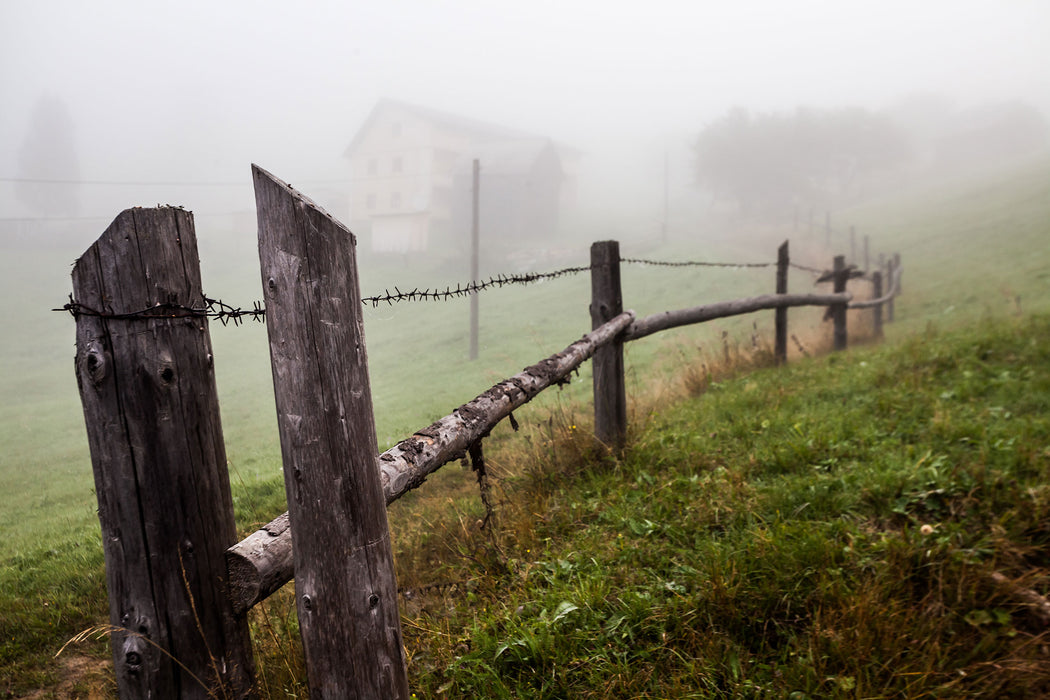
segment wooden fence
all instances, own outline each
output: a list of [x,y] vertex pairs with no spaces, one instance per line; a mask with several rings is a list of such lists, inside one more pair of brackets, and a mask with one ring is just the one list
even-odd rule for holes
[[846,347],[846,308],[871,307],[879,334],[884,305],[892,321],[892,301],[899,288],[899,257],[887,269],[889,290],[883,293],[881,270],[870,274],[875,300],[855,303],[845,287],[859,272],[839,255],[824,279],[833,283],[831,294],[787,294],[788,244],[778,250],[776,293],[639,317],[623,309],[618,243],[601,241],[591,246],[592,330],[570,346],[507,379],[378,456],[366,356],[354,238],[346,228],[290,186],[253,165],[258,212],[260,259],[288,512],[237,543],[215,383],[212,352],[192,214],[174,207],[123,211],[75,265],[73,275],[77,329],[76,367],[93,464],[106,564],[115,669],[121,698],[251,698],[255,673],[245,612],[293,578],[309,687],[314,698],[409,698],[386,507],[448,461],[481,454],[481,441],[499,421],[594,357],[595,438],[614,451],[623,447],[627,429],[623,344],[666,329],[761,310],[776,310],[776,361],[786,361],[788,307],[827,306],[834,321],[835,348]]

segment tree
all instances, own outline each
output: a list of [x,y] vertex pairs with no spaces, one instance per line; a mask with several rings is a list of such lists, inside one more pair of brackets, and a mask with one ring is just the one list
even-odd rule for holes
[[792,114],[766,114],[753,116],[744,109],[735,108],[702,130],[695,144],[695,162],[698,181],[716,194],[735,199],[744,211],[781,206],[794,200],[810,198],[818,193],[840,195],[851,193],[862,177],[907,161],[909,151],[904,134],[886,117],[860,109],[843,109],[834,111],[798,110]]
[[18,166],[19,180],[16,184],[16,194],[25,205],[39,214],[51,217],[76,215],[79,210],[78,188],[76,182],[80,176],[79,162],[75,146],[73,122],[64,102],[59,98],[46,95],[38,100],[34,109],[29,128],[18,152]]

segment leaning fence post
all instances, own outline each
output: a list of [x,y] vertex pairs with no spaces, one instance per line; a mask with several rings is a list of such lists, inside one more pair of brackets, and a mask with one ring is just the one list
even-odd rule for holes
[[[775,310],[775,336],[774,357],[776,365],[784,365],[787,360],[787,342],[788,328],[786,307],[780,307]],[[776,294],[786,294],[788,290],[789,242],[785,240],[778,249],[778,253],[776,277]]]
[[[623,349],[623,341],[615,341],[598,349],[593,356],[593,391],[595,407],[595,436],[601,443],[618,450],[625,444],[627,423]],[[622,297],[620,279],[620,257],[618,241],[600,241],[592,244],[590,254],[592,297],[590,308],[593,330],[622,313]]]
[[[831,307],[834,326],[833,344],[834,350],[844,350],[847,346],[847,303],[836,304]],[[833,290],[835,294],[845,293],[849,276],[849,271],[845,263],[845,256],[839,255],[833,258]]]
[[381,485],[353,234],[311,201],[258,166],[253,166],[259,229],[259,249],[274,386],[293,549],[297,609],[311,697],[400,700],[409,698],[385,500]]
[[[873,314],[873,334],[875,338],[882,339],[884,334],[883,329],[882,304],[877,304],[872,308]],[[880,299],[883,295],[882,272],[877,270],[872,273],[873,299]]]
[[235,616],[226,595],[225,549],[237,540],[219,412],[208,323],[204,316],[199,263],[192,213],[178,208],[125,209],[75,264],[72,275],[76,305],[76,373],[83,406],[98,501],[109,598],[112,653],[120,698],[172,698],[247,697],[253,683],[253,662],[246,618]]
[[901,275],[901,257],[899,252],[893,254],[893,258],[895,279],[895,293],[900,294],[902,290]]
[[889,257],[886,263],[886,275],[889,288],[894,291],[894,295],[887,301],[886,308],[886,321],[890,323],[894,322],[894,315],[895,311],[894,304],[894,297],[899,291],[899,282],[895,265],[896,257]]

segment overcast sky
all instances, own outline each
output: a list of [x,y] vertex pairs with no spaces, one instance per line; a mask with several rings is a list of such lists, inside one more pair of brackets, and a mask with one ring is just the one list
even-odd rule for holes
[[390,97],[548,135],[595,154],[676,145],[733,105],[762,110],[855,105],[879,108],[908,93],[937,91],[966,105],[985,100],[1026,99],[1050,113],[1050,4],[1047,0],[709,1],[532,0],[516,3],[474,0],[298,2],[292,0],[137,2],[114,0],[3,0],[0,9],[0,178],[17,177],[17,155],[35,103],[44,95],[63,98],[73,119],[82,179],[250,181],[248,166],[253,160],[290,181],[346,177],[343,151],[378,98]]

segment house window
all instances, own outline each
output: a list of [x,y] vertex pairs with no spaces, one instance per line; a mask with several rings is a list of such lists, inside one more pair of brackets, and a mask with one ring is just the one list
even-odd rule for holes
[[391,194],[390,205],[391,209],[401,209],[401,196],[399,192],[395,192]]
[[368,175],[376,175],[378,171],[378,163],[377,159],[373,158],[369,160],[367,166],[367,171]]
[[392,165],[392,173],[401,173],[403,170],[403,161],[401,156],[397,156],[393,158]]
[[374,210],[376,205],[376,195],[373,193],[369,193],[366,198],[366,208],[369,210]]

